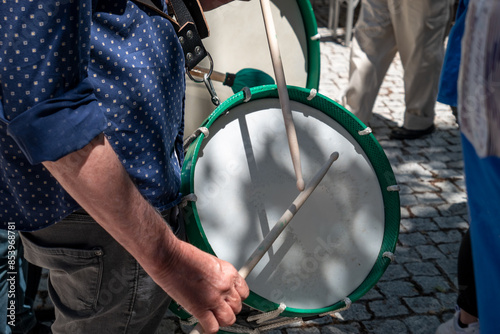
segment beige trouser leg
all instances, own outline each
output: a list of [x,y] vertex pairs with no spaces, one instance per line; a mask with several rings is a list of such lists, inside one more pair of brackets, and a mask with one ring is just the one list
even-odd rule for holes
[[403,127],[417,130],[427,128],[433,124],[435,103],[437,94],[440,71],[444,54],[444,35],[449,13],[449,0],[362,0],[361,12],[356,27],[351,53],[349,83],[345,93],[345,102],[348,108],[364,122],[369,122],[375,100],[386,73],[395,55],[399,51],[404,69],[404,81],[406,110]]

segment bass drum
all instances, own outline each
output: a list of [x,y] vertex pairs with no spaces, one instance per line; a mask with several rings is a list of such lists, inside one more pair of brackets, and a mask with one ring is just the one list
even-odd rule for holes
[[[263,17],[259,1],[234,1],[211,11],[204,13],[210,30],[210,36],[202,41],[213,59],[214,65],[214,71],[237,74],[241,69],[253,69],[262,71],[274,78],[274,74]],[[313,37],[317,35],[317,26],[313,10],[309,0],[270,0],[287,85],[317,89],[319,84],[320,68],[320,50],[319,41]],[[211,97],[204,84],[194,82],[187,77],[185,129],[185,137],[193,133],[215,108],[211,101]],[[214,88],[221,102],[225,100],[234,94],[231,87],[225,86],[218,82],[213,81]],[[208,68],[208,61],[204,61],[198,66]],[[256,83],[252,86],[258,86],[265,83]]]

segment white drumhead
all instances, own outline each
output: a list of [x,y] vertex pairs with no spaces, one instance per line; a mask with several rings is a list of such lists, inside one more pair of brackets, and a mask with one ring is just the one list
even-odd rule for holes
[[[263,71],[274,78],[274,71],[272,65],[263,18],[259,1],[234,1],[211,11],[204,13],[210,30],[210,37],[203,40],[206,49],[211,54],[214,61],[214,70],[224,73],[236,73],[245,68],[251,68]],[[297,2],[293,0],[270,0],[271,6],[287,84],[302,87],[306,87],[308,72],[307,38],[301,11]],[[210,95],[203,83],[195,83],[187,78],[185,134],[190,135],[215,108],[210,99]],[[224,101],[233,94],[232,89],[213,80],[214,87],[220,100]],[[199,66],[208,67],[208,62],[203,61]]]
[[[247,278],[251,291],[276,303],[284,302],[288,307],[302,309],[316,309],[330,306],[342,300],[358,287],[367,276],[377,260],[384,235],[384,205],[379,183],[369,160],[359,145],[343,127],[321,111],[291,100],[300,149],[303,174],[306,182],[321,168],[332,152],[337,151],[340,155],[320,184],[268,252]],[[281,112],[278,99],[261,99],[237,106],[227,114],[219,117],[210,127],[210,136],[204,140],[204,147],[196,162],[194,184],[194,192],[198,198],[196,206],[203,230],[216,255],[240,268],[274,224],[282,215],[298,194]]]

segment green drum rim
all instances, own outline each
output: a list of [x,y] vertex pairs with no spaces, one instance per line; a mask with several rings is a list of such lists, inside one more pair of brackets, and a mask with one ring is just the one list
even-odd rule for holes
[[312,38],[317,36],[318,32],[317,27],[317,23],[312,6],[309,0],[297,0],[304,24],[305,32],[307,40],[308,56],[308,73],[307,77],[306,88],[313,88],[318,89],[320,77],[320,43],[318,38]]
[[[318,93],[313,99],[308,99],[312,90],[303,88],[288,86],[289,99],[320,110],[345,128],[361,147],[372,165],[381,188],[385,216],[383,240],[375,264],[361,285],[346,297],[353,302],[359,299],[369,291],[378,281],[392,260],[385,253],[394,254],[399,234],[400,214],[400,204],[399,193],[392,188],[397,185],[396,179],[389,161],[385,153],[373,134],[361,135],[357,132],[367,129],[365,125],[346,109],[334,101]],[[186,232],[190,243],[207,252],[215,254],[206,237],[200,222],[195,202],[189,202],[184,209],[186,225]],[[181,174],[181,192],[184,196],[194,192],[194,164],[205,136],[202,134],[192,142],[186,152],[185,160]],[[305,317],[330,313],[345,307],[346,299],[327,307],[316,309],[307,309],[287,308],[280,316],[295,317]],[[243,92],[239,92],[222,103],[205,121],[201,126],[209,128],[220,115],[245,102],[245,96]],[[245,304],[264,312],[276,309],[279,305],[264,298],[250,291],[250,296],[246,299]],[[276,85],[268,85],[251,88],[251,100],[267,98],[279,98],[278,91]]]

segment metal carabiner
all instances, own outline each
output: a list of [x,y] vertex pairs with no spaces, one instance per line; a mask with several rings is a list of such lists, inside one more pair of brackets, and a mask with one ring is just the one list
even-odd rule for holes
[[211,100],[212,102],[215,106],[219,106],[220,104],[220,99],[219,99],[215,90],[213,86],[212,81],[209,76],[208,74],[204,74],[203,80],[211,96]]
[[203,80],[199,80],[194,78],[188,70],[187,73],[190,79],[195,82],[198,83],[204,82],[211,96],[211,100],[212,102],[215,106],[219,106],[220,105],[220,101],[214,88],[211,80],[210,77],[213,71],[214,64],[211,56],[207,51],[207,55],[210,63],[210,67],[208,73],[204,73]]

